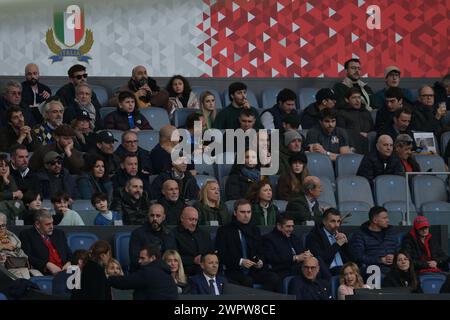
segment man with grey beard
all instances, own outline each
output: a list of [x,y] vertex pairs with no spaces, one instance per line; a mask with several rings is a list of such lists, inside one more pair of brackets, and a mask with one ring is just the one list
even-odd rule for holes
[[51,100],[45,104],[42,111],[44,120],[40,125],[38,125],[33,129],[34,139],[36,142],[44,146],[45,145],[52,144],[55,142],[53,134],[54,130],[63,123],[64,107],[60,101],[56,100]]

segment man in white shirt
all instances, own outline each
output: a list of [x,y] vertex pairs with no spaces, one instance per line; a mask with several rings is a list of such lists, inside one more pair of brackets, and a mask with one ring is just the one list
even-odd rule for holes
[[226,278],[218,274],[219,262],[218,256],[214,253],[208,253],[201,256],[201,263],[202,273],[195,276],[191,277],[190,281],[191,287],[191,294],[204,294],[219,295],[223,294],[224,284],[228,282]]

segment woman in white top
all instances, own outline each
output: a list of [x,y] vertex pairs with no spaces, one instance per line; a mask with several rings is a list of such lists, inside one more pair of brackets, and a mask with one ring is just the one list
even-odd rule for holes
[[199,109],[199,103],[196,95],[191,89],[190,85],[187,79],[180,75],[174,75],[169,81],[166,89],[169,93],[169,103],[171,108],[170,117],[173,113],[176,109],[185,108],[190,108]]
[[338,291],[338,300],[345,300],[345,296],[354,294],[354,289],[357,288],[369,288],[371,287],[365,284],[364,283],[360,273],[358,266],[353,262],[347,262],[342,268],[339,276],[340,284]]

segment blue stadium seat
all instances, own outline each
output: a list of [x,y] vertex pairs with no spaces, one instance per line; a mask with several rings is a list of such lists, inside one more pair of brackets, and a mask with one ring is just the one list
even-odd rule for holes
[[267,88],[262,91],[262,108],[270,108],[274,106],[277,102],[277,100],[276,98],[278,94],[282,89],[280,88]]
[[435,176],[423,175],[425,176],[417,176],[413,177],[412,181],[414,201],[415,205],[417,209],[423,211],[422,206],[427,203],[434,202],[448,202],[448,197],[445,184],[443,180]]
[[359,226],[364,222],[368,221],[368,211],[370,210],[371,206],[364,202],[356,202],[348,201],[339,206],[339,210],[340,210],[343,217],[347,216],[346,217],[343,222],[343,224],[351,226]]
[[445,274],[437,273],[426,273],[419,276],[420,285],[424,293],[429,294],[438,294],[442,286],[446,280],[446,276]]
[[74,233],[69,233],[67,234],[67,238],[68,244],[72,252],[79,249],[89,250],[92,245],[97,241],[99,240],[96,234],[88,232],[72,232]]
[[213,180],[217,181],[217,179],[215,177],[207,175],[200,175],[198,174],[194,176],[196,180],[197,184],[199,188],[203,188],[202,187],[207,180]]
[[208,175],[215,178],[215,170],[214,165],[210,165],[205,163],[200,163],[202,164],[195,164],[195,169],[198,175],[199,174],[204,175]]
[[376,145],[377,136],[377,132],[373,131],[369,131],[371,132],[368,132],[368,137],[367,135],[368,142],[369,152],[374,150]]
[[116,110],[118,109],[114,107],[103,107],[99,109],[100,117],[104,120],[108,114],[109,114],[115,111]]
[[350,153],[348,154],[343,154],[338,156],[336,160],[336,176],[338,177],[351,176],[356,175],[360,165],[363,155],[354,153]]
[[[435,155],[417,154],[415,158],[419,165],[422,172],[426,172],[430,170],[430,172],[443,172],[447,171],[446,168],[445,163],[442,157]],[[438,175],[436,176],[446,181],[447,177],[446,175]]]
[[159,132],[155,130],[141,130],[137,132],[139,148],[140,147],[148,151],[151,151],[159,142]]
[[450,226],[450,212],[449,210],[440,212],[434,212],[430,210],[425,211],[425,209],[423,215],[428,218],[430,224],[433,225],[445,225]]
[[170,124],[169,116],[168,115],[166,110],[162,108],[158,107],[151,107],[147,108],[144,108],[139,110],[142,114],[149,122],[152,128],[159,131],[163,126]]
[[308,168],[310,175],[321,177],[327,177],[333,185],[335,181],[335,174],[333,169],[333,165],[330,159],[327,155],[319,153],[313,152],[306,153],[308,161]]
[[77,212],[82,211],[95,210],[91,203],[91,200],[81,199],[74,201],[71,206],[72,210],[77,211]]
[[274,192],[278,183],[279,177],[279,175],[269,175],[268,178],[273,190],[273,192]]
[[282,213],[286,211],[286,209],[288,201],[284,200],[273,200],[273,202],[278,208],[280,213]]
[[37,285],[41,290],[43,292],[49,295],[53,294],[52,293],[53,283],[53,276],[40,276],[36,277],[31,277],[30,280],[31,281]]
[[96,85],[89,85],[92,90],[93,91],[94,91],[101,106],[107,106],[108,102],[108,94],[106,88],[102,87],[104,86]]
[[338,298],[338,289],[340,285],[339,276],[340,275],[335,275],[337,276],[332,276],[330,280],[331,290],[332,295],[334,300],[337,300]]
[[371,113],[371,118],[372,116],[373,123],[376,123],[376,120],[377,110],[373,110],[369,113]]
[[348,177],[338,177],[336,182],[337,188],[337,193],[338,205],[340,209],[345,207],[348,211],[347,203],[349,203],[348,206],[358,208],[370,208],[374,206],[371,188],[366,178],[359,176],[350,176]]
[[329,179],[325,177],[321,177],[321,181],[322,191],[320,196],[318,200],[319,200],[320,206],[323,207],[330,206],[336,208],[336,200],[334,192],[333,187]]
[[186,123],[186,121],[189,115],[191,114],[199,111],[199,109],[189,108],[184,108],[180,109],[176,109],[174,112],[173,117],[173,125],[177,128],[184,128]]
[[400,249],[402,245],[404,237],[409,233],[407,232],[401,232],[397,234],[397,241],[398,249]]
[[[256,97],[255,93],[251,90],[247,88],[247,99],[252,107],[257,108],[259,108],[259,104]],[[225,107],[229,105],[230,104],[230,100],[228,94],[228,89],[226,89],[223,94],[224,96],[224,105]]]
[[5,294],[1,293],[0,294],[0,301],[3,301],[8,300],[8,299]]
[[[406,212],[406,194],[405,190],[406,186],[406,180],[403,176],[395,175],[382,175],[374,178],[374,191],[375,201],[377,205],[385,207],[389,211]],[[416,211],[415,207],[411,200],[410,201],[410,211]],[[411,195],[408,186],[409,199],[411,199]]]
[[234,204],[236,200],[229,200],[225,202],[225,204],[231,216],[234,212]]
[[292,279],[294,279],[295,276],[288,276],[283,279],[283,292],[281,293],[288,294],[289,285]]
[[221,109],[223,105],[222,103],[222,99],[220,93],[215,89],[213,89],[205,87],[198,86],[194,86],[193,88],[192,86],[192,91],[196,94],[199,101],[200,102],[201,102],[200,99],[202,93],[206,91],[208,91],[212,93],[215,97],[215,101],[216,109]]
[[86,210],[84,211],[78,211],[78,213],[82,219],[86,227],[87,226],[93,226],[94,224],[95,218],[98,212],[97,210]]
[[300,108],[300,110],[304,110],[305,109],[312,103],[316,101],[315,96],[319,88],[301,88],[299,91],[298,95],[298,99]]
[[119,232],[114,235],[114,257],[118,260],[122,267],[125,273],[129,271],[130,262],[129,251],[129,245],[131,234],[131,232]]

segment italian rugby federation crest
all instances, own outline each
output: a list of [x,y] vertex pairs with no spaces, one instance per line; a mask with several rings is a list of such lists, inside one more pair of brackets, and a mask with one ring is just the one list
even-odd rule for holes
[[52,59],[52,63],[58,61],[62,61],[64,57],[77,57],[79,61],[88,62],[92,58],[86,55],[91,49],[94,42],[93,38],[93,34],[91,30],[85,28],[84,10],[80,9],[79,5],[69,5],[67,8],[60,10],[54,12],[53,19],[53,28],[48,29],[46,33],[46,42],[51,52],[56,54],[48,58]]

